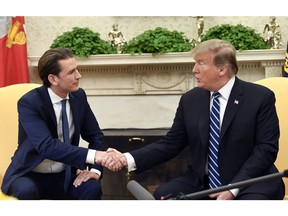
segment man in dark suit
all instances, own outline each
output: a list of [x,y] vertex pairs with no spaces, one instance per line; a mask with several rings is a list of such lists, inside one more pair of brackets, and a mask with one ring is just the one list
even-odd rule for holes
[[[186,174],[161,185],[155,190],[154,195],[156,199],[162,199],[166,196],[175,197],[181,193],[188,194],[215,187],[208,179],[218,176],[217,182],[221,185],[226,185],[278,172],[274,164],[278,151],[279,127],[275,104],[275,97],[273,92],[265,87],[240,80],[236,75],[238,71],[235,48],[230,43],[216,39],[203,42],[197,45],[193,51],[195,62],[193,70],[198,86],[182,95],[171,129],[163,139],[142,148],[122,154],[115,149],[107,149],[127,167],[128,171],[141,172],[173,158],[188,145],[190,149],[191,159]],[[212,194],[202,199],[233,200],[271,200],[284,199],[284,185],[282,179],[278,179],[267,182],[256,183],[252,185]],[[211,146],[214,141],[209,138],[214,132],[209,125],[215,120],[210,120],[213,92],[220,92],[218,105],[220,109],[220,134],[218,138],[218,148],[211,157],[210,152],[215,148]],[[210,169],[213,162],[216,168]],[[217,173],[213,172],[218,169]]]
[[[107,163],[113,162],[105,151],[103,151],[103,135],[96,119],[88,103],[86,95],[83,89],[79,88],[79,82],[81,75],[78,70],[76,61],[71,50],[63,48],[57,48],[46,51],[39,60],[38,67],[39,75],[43,82],[43,86],[35,89],[22,96],[18,101],[19,127],[18,147],[6,172],[3,181],[2,190],[5,194],[14,196],[19,199],[101,199],[102,192],[99,180],[102,178],[103,168],[101,164],[101,160],[106,157]],[[66,141],[62,127],[62,110],[61,101],[66,98],[66,112],[68,120]],[[80,147],[79,144],[80,136],[89,143],[88,148]]]

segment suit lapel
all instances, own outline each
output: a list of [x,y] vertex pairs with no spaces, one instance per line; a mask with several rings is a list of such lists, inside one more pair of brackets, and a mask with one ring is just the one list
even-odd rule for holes
[[210,126],[209,119],[209,115],[210,111],[209,107],[210,101],[210,92],[208,91],[203,91],[200,96],[199,101],[199,107],[198,111],[199,117],[199,133],[201,138],[202,144],[205,146],[203,147],[207,146],[209,139],[209,124]]
[[50,97],[48,93],[48,91],[47,87],[43,86],[41,86],[41,87],[37,89],[39,93],[39,94],[41,97],[44,105],[43,109],[49,114],[52,120],[56,130],[57,132],[57,123],[55,114],[54,110]]
[[230,94],[226,108],[222,124],[220,138],[220,143],[234,117],[241,105],[244,97],[244,95],[243,91],[241,87],[241,82],[236,76],[235,82]]
[[[79,104],[78,99],[77,101],[74,95],[70,93],[69,96],[70,107],[72,112],[73,120],[75,129],[75,133],[73,134],[78,134],[79,130],[80,130],[79,125],[80,127],[79,110]],[[72,141],[72,144],[74,144],[74,138]]]

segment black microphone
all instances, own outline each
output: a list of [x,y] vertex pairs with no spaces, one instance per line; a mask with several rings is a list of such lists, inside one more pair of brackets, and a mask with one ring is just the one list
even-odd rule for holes
[[261,182],[269,181],[280,178],[284,177],[288,177],[288,170],[283,170],[285,171],[277,173],[266,175],[264,176],[251,179],[242,181],[241,182],[233,183],[228,185],[222,186],[215,188],[197,192],[190,194],[184,195],[186,194],[181,194],[174,198],[171,199],[175,199],[183,200],[190,199],[196,199],[205,197],[211,194],[228,190],[236,188],[242,188],[246,186]]
[[137,200],[155,200],[155,199],[151,193],[150,193],[142,186],[137,182],[134,180],[132,180],[128,182],[127,187],[128,189]]

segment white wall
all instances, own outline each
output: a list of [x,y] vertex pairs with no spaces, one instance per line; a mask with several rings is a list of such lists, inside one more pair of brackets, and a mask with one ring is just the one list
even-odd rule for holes
[[[197,31],[196,18],[191,16],[129,16],[67,16],[25,16],[27,37],[28,55],[31,56],[41,56],[50,46],[55,38],[66,31],[71,31],[73,27],[88,27],[92,30],[100,33],[100,37],[105,40],[108,39],[108,34],[112,27],[113,23],[118,23],[119,28],[127,39],[127,41],[149,29],[153,29],[157,27],[162,27],[183,32],[189,39],[197,38]],[[269,22],[269,16],[204,16],[204,33],[210,28],[216,25],[223,24],[242,24],[253,28],[260,34],[262,34],[265,24]],[[288,35],[288,16],[276,16],[276,21],[280,24],[283,41],[283,46],[282,48],[286,46]]]

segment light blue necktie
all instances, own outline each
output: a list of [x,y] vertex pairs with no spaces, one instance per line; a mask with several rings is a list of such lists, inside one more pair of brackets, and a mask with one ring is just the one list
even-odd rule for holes
[[208,168],[209,184],[210,188],[215,188],[221,186],[219,171],[218,166],[218,151],[220,136],[220,108],[219,97],[221,96],[219,92],[214,92],[212,96],[213,97],[213,101],[210,116],[210,130],[209,149]]
[[[66,110],[66,99],[63,99],[61,102],[62,107],[61,111],[62,115],[62,123],[63,137],[64,143],[70,144],[69,131],[69,127],[67,115]],[[71,176],[71,167],[68,165],[66,165],[65,168],[65,174],[64,191],[66,192],[68,188]]]

